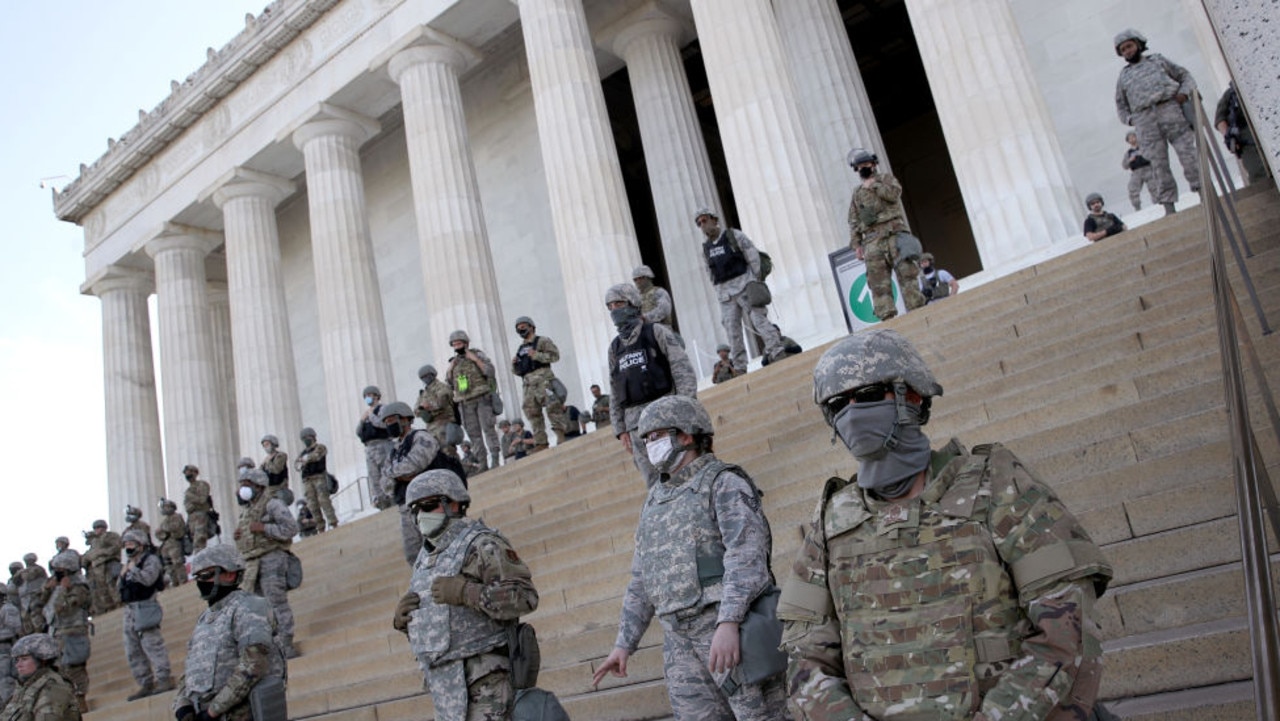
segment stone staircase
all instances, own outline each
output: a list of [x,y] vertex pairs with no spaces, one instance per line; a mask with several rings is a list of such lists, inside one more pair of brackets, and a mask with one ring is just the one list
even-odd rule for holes
[[[1056,488],[1115,564],[1116,580],[1098,606],[1108,663],[1102,694],[1122,717],[1137,719],[1252,719],[1248,642],[1224,407],[1201,213],[1193,209],[1022,271],[890,323],[916,341],[946,390],[927,429],[937,445],[954,435],[970,444],[1001,439]],[[574,719],[663,719],[670,716],[661,669],[661,634],[655,623],[629,664],[630,676],[590,688],[591,674],[611,649],[644,487],[618,441],[598,432],[473,480],[473,512],[504,532],[532,567],[542,603],[531,619],[544,643],[541,685],[557,693]],[[290,718],[323,721],[400,721],[434,716],[407,642],[390,627],[391,612],[409,577],[399,550],[398,519],[392,510],[294,545],[306,568],[306,582],[291,595],[302,657],[290,663]],[[762,489],[775,540],[774,572],[783,581],[824,479],[855,470],[812,404],[810,374],[820,348],[700,394],[717,424],[717,455],[748,468]],[[170,718],[171,693],[125,704],[133,685],[123,656],[119,611],[99,617],[90,668],[92,721]],[[1273,324],[1280,324],[1280,200],[1271,186],[1242,193],[1239,208],[1257,256],[1248,261]],[[180,673],[188,634],[203,606],[190,585],[164,592],[164,627],[176,673]],[[1253,317],[1247,321],[1274,387],[1280,387],[1280,334],[1262,338]],[[1274,435],[1258,433],[1273,478],[1280,476]]]

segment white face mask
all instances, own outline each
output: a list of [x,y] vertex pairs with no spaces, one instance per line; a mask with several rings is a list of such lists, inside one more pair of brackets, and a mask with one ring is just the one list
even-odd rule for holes
[[646,445],[646,453],[650,462],[659,473],[668,474],[673,472],[682,457],[686,449],[674,447],[673,438],[670,434],[651,442]]
[[242,501],[249,502],[253,500],[255,494],[254,489],[246,486],[243,486],[238,489],[238,496]]
[[420,532],[425,538],[430,538],[437,534],[446,521],[446,514],[442,511],[434,512],[419,512],[416,517],[416,521]]

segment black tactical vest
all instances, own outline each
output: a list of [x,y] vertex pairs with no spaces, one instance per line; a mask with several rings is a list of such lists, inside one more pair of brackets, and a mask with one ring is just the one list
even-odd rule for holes
[[715,284],[720,284],[744,274],[750,270],[750,266],[745,255],[737,243],[733,242],[730,229],[726,229],[715,242],[707,241],[703,243],[704,256]]
[[531,341],[524,343],[519,347],[513,367],[515,374],[522,377],[535,370],[550,367],[550,364],[536,361],[530,356],[536,349],[540,337],[536,336]]
[[611,379],[615,393],[619,394],[622,407],[626,408],[649,402],[668,394],[674,386],[668,359],[657,344],[652,324],[644,323],[635,342],[627,345],[619,335],[612,340],[611,348],[615,363],[611,370]]

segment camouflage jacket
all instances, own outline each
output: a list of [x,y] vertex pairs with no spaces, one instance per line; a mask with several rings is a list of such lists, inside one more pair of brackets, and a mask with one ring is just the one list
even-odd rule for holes
[[[526,386],[535,379],[555,377],[549,365],[559,361],[561,353],[555,343],[549,337],[537,335],[532,342],[524,342],[517,348],[517,354],[512,364],[512,373],[522,378]],[[521,357],[526,357],[534,364],[545,366],[532,369],[522,375],[520,369]]]
[[[277,496],[266,489],[262,489],[254,500],[242,510],[237,527],[236,547],[246,562],[259,558],[273,551],[288,549],[299,530],[297,522],[285,504]],[[250,525],[258,522],[264,523],[264,530],[259,533],[251,532]]]
[[174,710],[189,706],[209,710],[210,714],[237,716],[235,712],[247,706],[249,692],[260,678],[284,675],[285,662],[274,640],[275,624],[268,602],[263,598],[238,589],[212,605],[202,613],[195,626],[188,644],[185,666],[173,703]]
[[187,532],[186,522],[180,513],[175,512],[170,514],[163,515],[155,534],[156,539],[166,546],[175,543],[180,543]]
[[901,202],[902,186],[892,174],[885,172],[875,176],[876,181],[869,187],[859,184],[853,193],[848,213],[848,223],[850,230],[851,245],[857,246],[906,229],[904,218],[904,210]]
[[16,604],[5,601],[0,601],[0,644],[9,644],[21,637],[23,633],[21,613]]
[[718,384],[734,378],[734,371],[732,359],[726,359],[717,362],[713,368],[712,377],[713,383]]
[[424,421],[429,427],[434,423],[457,422],[452,392],[447,384],[437,378],[420,391],[415,408],[416,415]]
[[105,564],[114,561],[119,562],[122,550],[122,543],[120,534],[108,530],[97,536],[91,537],[89,549],[81,557],[83,567],[88,568]]
[[640,515],[631,570],[631,578],[626,591],[615,646],[633,654],[655,613],[685,617],[718,602],[717,622],[742,622],[752,601],[773,583],[769,563],[772,548],[771,533],[756,487],[735,468],[719,461],[713,454],[705,454],[651,488]]
[[402,503],[407,484],[417,475],[428,469],[441,447],[432,434],[422,429],[412,429],[403,439],[393,439],[393,448],[383,470],[386,487],[395,489],[396,503]]
[[663,324],[670,327],[672,322],[673,303],[669,292],[665,289],[652,284],[647,290],[641,292],[642,303],[641,308],[643,318],[646,322]]
[[277,450],[267,455],[260,463],[259,468],[268,474],[272,479],[272,485],[278,485],[275,479],[280,477],[282,473],[284,477],[280,482],[287,482],[288,470],[288,456],[285,452]]
[[980,710],[990,719],[1038,721],[1059,714],[1088,716],[1100,679],[1100,645],[1089,611],[1113,573],[1085,531],[1052,492],[1002,446],[979,447],[972,456],[955,440],[933,455],[930,480],[919,497],[899,502],[878,500],[853,483],[832,478],[809,527],[777,609],[785,624],[782,646],[791,658],[787,674],[792,714],[799,720],[861,719],[968,719]]
[[49,624],[51,633],[56,636],[87,633],[92,600],[89,586],[80,573],[71,578],[70,586],[65,588],[59,583],[51,589],[46,589],[42,601],[45,617]]
[[[659,324],[653,325],[654,336],[660,351],[666,356],[670,368],[675,394],[692,398],[696,397],[697,385],[696,373],[680,340],[669,327]],[[610,401],[610,419],[615,437],[619,437],[624,433],[637,428],[640,416],[647,404],[643,404],[624,408],[621,401],[622,396],[615,387],[609,396]],[[633,331],[621,340],[626,344],[635,343],[643,327],[643,323],[636,323]],[[617,360],[611,343],[608,355],[608,367],[611,372],[617,365]]]
[[13,696],[0,714],[0,721],[78,721],[82,718],[79,710],[79,706],[71,684],[52,667],[44,667],[38,669],[33,675],[24,681],[19,681],[18,686]]
[[449,359],[449,368],[446,374],[446,380],[452,391],[454,401],[459,402],[481,398],[492,392],[494,386],[495,368],[483,351],[469,347],[467,350],[482,362],[478,365],[464,355],[456,354]]
[[1126,63],[1120,72],[1116,86],[1115,101],[1118,118],[1126,125],[1134,125],[1133,116],[1158,104],[1169,100],[1179,93],[1189,95],[1196,87],[1195,81],[1187,70],[1156,53],[1147,53],[1136,63]]
[[295,467],[304,479],[319,477],[320,478],[327,478],[327,470],[316,472],[307,472],[308,465],[315,463],[325,463],[327,458],[327,448],[323,443],[316,442],[305,448],[298,456],[295,461]]
[[210,493],[210,487],[207,481],[197,480],[189,482],[183,496],[183,507],[188,516],[193,513],[209,511],[213,509]]
[[591,420],[595,425],[597,429],[602,427],[610,422],[610,408],[611,398],[610,394],[603,394],[599,397],[594,399],[591,411]]

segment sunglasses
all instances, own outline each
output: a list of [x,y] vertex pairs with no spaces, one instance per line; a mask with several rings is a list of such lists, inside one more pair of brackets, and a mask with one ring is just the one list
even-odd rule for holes
[[423,512],[431,512],[435,511],[441,507],[445,499],[438,497],[434,497],[421,500],[415,503],[411,508],[414,513]]
[[194,574],[194,578],[198,581],[202,581],[207,582],[213,580],[218,574],[218,569],[214,568],[210,569],[206,569]]
[[893,389],[890,385],[882,383],[876,383],[857,388],[853,390],[829,399],[826,403],[828,413],[833,416],[841,411],[851,403],[871,403],[883,401]]

